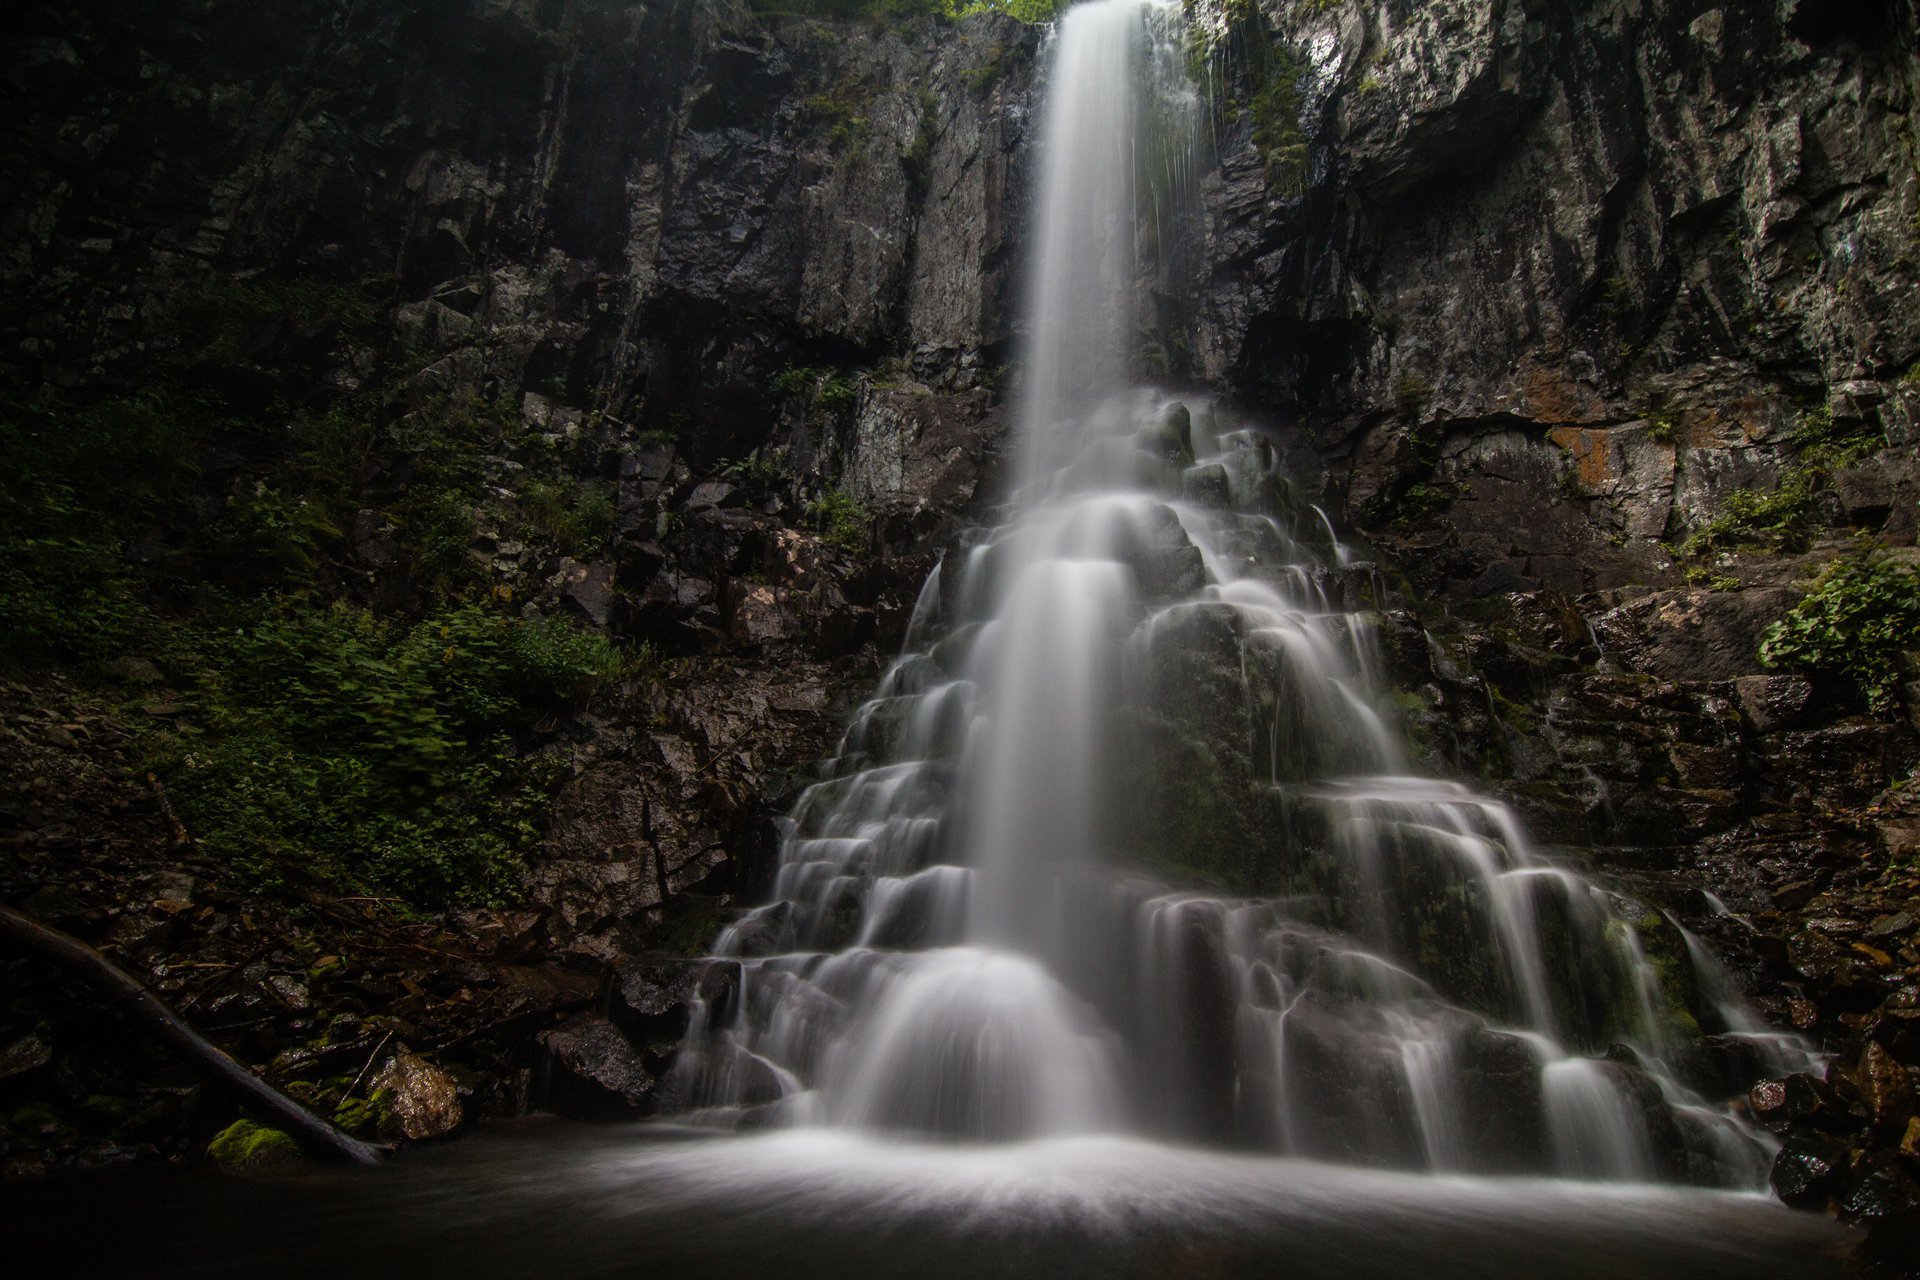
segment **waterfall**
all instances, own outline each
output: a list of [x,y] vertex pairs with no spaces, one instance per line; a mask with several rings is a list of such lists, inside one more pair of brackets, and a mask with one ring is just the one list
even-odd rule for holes
[[1095,0],[1066,12],[1052,41],[1020,400],[1021,468],[1002,523],[965,537],[925,584],[900,654],[789,818],[772,902],[745,913],[718,940],[673,1080],[690,1119],[734,1127],[822,1124],[889,1134],[994,1141],[1073,1133],[1122,1133],[1389,1166],[1756,1186],[1765,1178],[1763,1141],[1693,1087],[1703,1036],[1673,966],[1703,965],[1698,946],[1658,914],[1535,852],[1511,811],[1463,784],[1415,776],[1380,691],[1373,625],[1381,593],[1370,564],[1339,541],[1324,511],[1291,498],[1283,438],[1234,420],[1224,406],[1129,383],[1144,235],[1139,159],[1180,150],[1136,137],[1144,122],[1198,124],[1197,101],[1177,79],[1178,9],[1130,0]]

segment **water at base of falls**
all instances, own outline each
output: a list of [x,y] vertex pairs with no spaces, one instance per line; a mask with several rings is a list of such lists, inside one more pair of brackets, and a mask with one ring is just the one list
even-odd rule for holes
[[1769,1161],[1766,1140],[1713,1101],[1718,1072],[1705,1032],[1731,1033],[1782,1070],[1804,1065],[1805,1047],[1752,1026],[1702,949],[1668,918],[1538,855],[1506,807],[1459,784],[1414,776],[1381,696],[1373,625],[1383,597],[1371,569],[1338,543],[1324,515],[1291,495],[1283,441],[1205,401],[1122,387],[1134,276],[1135,116],[1179,121],[1197,110],[1153,36],[1176,12],[1127,0],[1097,0],[1061,20],[1048,96],[1023,398],[1024,470],[1003,522],[963,539],[925,586],[904,651],[790,818],[773,898],[722,934],[672,1081],[692,1122],[723,1126],[813,1125],[988,1143],[1071,1134],[1126,1134],[1404,1168],[1759,1187]]
[[[683,1142],[622,1126],[520,1121],[492,1126],[456,1144],[422,1144],[388,1168],[245,1179],[214,1173],[116,1171],[9,1186],[0,1245],[14,1275],[186,1277],[331,1276],[523,1280],[543,1276],[731,1280],[976,1280],[984,1276],[1093,1280],[1284,1276],[1291,1280],[1470,1280],[1551,1276],[1556,1280],[1838,1280],[1847,1229],[1750,1194],[1533,1180],[1444,1178],[1189,1150],[1120,1137],[1061,1137],[988,1147],[922,1146],[821,1128]],[[111,1204],[113,1230],[101,1230],[102,1204]]]

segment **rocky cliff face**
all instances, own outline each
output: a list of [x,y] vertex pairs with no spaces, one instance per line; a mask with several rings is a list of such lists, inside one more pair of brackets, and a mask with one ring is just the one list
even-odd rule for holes
[[[431,383],[592,413],[613,447],[634,433],[667,433],[701,464],[774,444],[877,499],[900,495],[925,423],[941,421],[946,401],[866,407],[872,384],[959,395],[993,383],[1007,355],[1012,241],[1022,205],[1025,124],[1035,30],[1003,18],[883,29],[757,17],[743,5],[468,4],[301,4],[261,10],[220,3],[171,3],[128,16],[114,6],[29,6],[9,20],[21,36],[10,55],[5,349],[9,378],[21,386],[97,384],[132,366],[177,297],[231,276],[294,275],[331,281],[392,280],[395,331]],[[861,397],[818,422],[796,411],[775,381],[788,368],[826,368],[857,378]],[[924,446],[951,469],[953,441]],[[971,471],[930,477],[966,487]]]

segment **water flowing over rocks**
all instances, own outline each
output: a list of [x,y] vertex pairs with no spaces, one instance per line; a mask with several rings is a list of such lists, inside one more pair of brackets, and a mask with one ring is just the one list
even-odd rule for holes
[[[1771,1183],[1782,1199],[1871,1219],[1911,1210],[1920,1160],[1912,1091],[1920,1067],[1920,762],[1910,665],[1903,713],[1875,715],[1843,680],[1761,667],[1759,635],[1858,537],[1912,561],[1919,358],[1914,20],[1909,6],[1293,2],[1193,6],[1194,30],[1216,36],[1204,94],[1209,151],[1180,211],[1197,247],[1138,264],[1150,279],[1135,359],[1167,385],[1198,384],[1177,416],[1143,416],[1128,448],[1129,483],[1174,486],[1134,513],[1124,557],[1155,657],[1115,673],[1127,693],[1108,763],[1133,808],[1111,825],[1151,891],[1129,904],[1171,964],[1183,1044],[1155,1065],[1186,1097],[1154,1122],[1218,1142],[1244,1117],[1223,1099],[1248,1024],[1274,1013],[1287,990],[1285,1063],[1240,1064],[1244,1108],[1302,1150],[1438,1167],[1636,1172],[1718,1186],[1746,1172],[1687,1106],[1661,1102],[1665,1080],[1740,1109],[1780,1139]],[[121,713],[54,685],[6,693],[6,898],[135,962],[193,1015],[236,1026],[238,1052],[260,1065],[331,1054],[347,1078],[400,1062],[400,1038],[449,1072],[467,1120],[536,1104],[597,1116],[654,1113],[689,1101],[671,1051],[696,1018],[753,1017],[755,1002],[817,986],[824,1026],[843,991],[898,976],[852,962],[833,975],[783,972],[796,948],[938,949],[963,941],[942,805],[951,775],[884,762],[952,752],[966,691],[932,699],[922,681],[970,662],[980,633],[918,635],[886,693],[863,705],[916,614],[917,592],[945,546],[935,585],[950,619],[993,551],[967,538],[1004,495],[1042,34],[1003,17],[876,26],[761,16],[743,4],[22,4],[6,18],[0,357],[10,395],[133,388],[155,354],[177,357],[192,385],[269,414],[379,384],[385,414],[466,397],[500,405],[567,477],[604,486],[615,508],[608,539],[578,555],[536,546],[484,512],[459,537],[489,585],[534,610],[648,643],[670,661],[648,687],[544,728],[568,758],[542,852],[517,909],[453,912],[396,941],[378,904],[337,904],[313,955],[277,943],[294,926],[174,849],[150,791],[128,772]],[[1406,737],[1405,771],[1468,780],[1524,823],[1536,849],[1489,875],[1439,858],[1430,844],[1382,847],[1424,902],[1401,934],[1244,902],[1353,901],[1355,884],[1306,882],[1285,851],[1328,846],[1339,818],[1433,826],[1433,814],[1485,813],[1458,794],[1275,801],[1274,783],[1353,772],[1353,738],[1263,732],[1328,710],[1285,674],[1311,636],[1250,622],[1244,602],[1192,600],[1218,566],[1255,562],[1250,576],[1321,614],[1366,616],[1377,647],[1335,636]],[[8,1022],[0,1066],[10,1171],[179,1150],[190,1090],[94,1075],[107,1032],[48,1020],[44,1003]],[[1636,995],[1557,950],[1589,920],[1618,920],[1685,1044],[1661,1068],[1606,1002],[1566,999],[1581,1054],[1545,1067],[1528,1039],[1507,1033],[1526,976],[1443,943],[1505,905],[1558,921],[1538,941],[1555,985]],[[381,282],[371,334],[293,307],[191,350],[184,302],[228,281]],[[426,592],[390,500],[414,482],[405,466],[374,460],[349,527],[343,591],[406,610]],[[891,825],[904,871],[851,896],[799,869],[872,857],[833,815],[864,810]],[[1410,981],[1328,941],[1364,935],[1401,969],[1418,968],[1431,1038],[1365,1012],[1359,993]],[[793,1086],[767,1061],[735,1059],[732,1102],[766,1123]],[[1743,497],[1801,494],[1782,526],[1692,542]],[[917,1096],[861,1087],[883,1120],[950,1128],[954,1113]],[[150,655],[126,655],[127,685],[190,718]],[[817,860],[779,862],[781,814],[820,828]],[[488,482],[510,495],[545,463],[502,447]],[[1283,498],[1289,547],[1233,513]],[[1824,1056],[1786,1070],[1775,1033],[1802,1036]],[[1647,1131],[1645,1148],[1606,1146],[1624,1107]],[[1503,836],[1468,818],[1446,858]],[[1219,449],[1219,427],[1253,428],[1243,449]],[[732,955],[691,960],[725,927]],[[177,530],[136,549],[163,564]]]

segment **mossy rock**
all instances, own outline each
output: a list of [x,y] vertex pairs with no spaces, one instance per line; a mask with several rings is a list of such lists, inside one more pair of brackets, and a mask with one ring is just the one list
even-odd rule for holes
[[304,1159],[295,1140],[283,1131],[242,1118],[229,1126],[208,1142],[207,1153],[221,1168],[230,1172],[256,1173],[285,1167]]

